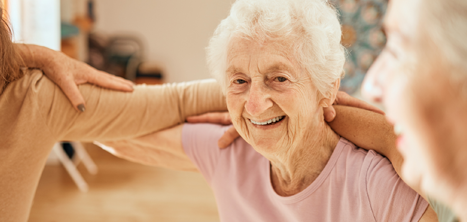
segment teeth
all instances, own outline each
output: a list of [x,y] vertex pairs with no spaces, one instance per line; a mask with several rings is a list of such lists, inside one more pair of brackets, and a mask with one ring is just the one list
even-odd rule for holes
[[273,123],[281,120],[284,117],[280,116],[282,117],[276,117],[272,119],[262,122],[257,122],[253,120],[250,119],[251,122],[256,125],[265,125]]
[[394,127],[394,131],[396,135],[398,135],[402,134],[403,130],[403,127],[399,124],[396,123]]

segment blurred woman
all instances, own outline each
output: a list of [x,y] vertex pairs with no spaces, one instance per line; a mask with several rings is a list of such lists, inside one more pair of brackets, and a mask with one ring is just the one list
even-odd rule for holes
[[[397,135],[397,146],[404,158],[402,174],[406,181],[413,186],[417,186],[431,197],[430,201],[439,214],[442,210],[446,218],[454,218],[453,214],[440,203],[448,204],[463,221],[467,221],[467,78],[467,0],[413,0],[409,1],[393,0],[390,4],[385,24],[388,37],[388,42],[384,51],[370,70],[363,86],[363,93],[375,101],[381,101],[387,109],[388,120],[393,124]],[[437,203],[435,199],[442,201]]]

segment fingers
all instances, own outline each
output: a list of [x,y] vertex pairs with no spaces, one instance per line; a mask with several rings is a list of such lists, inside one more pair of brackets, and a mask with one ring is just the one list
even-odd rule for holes
[[334,119],[336,115],[336,114],[335,110],[333,106],[329,106],[331,107],[325,107],[323,110],[324,114],[324,118],[326,122],[332,122]]
[[368,103],[353,97],[344,92],[340,91],[337,94],[336,100],[335,104],[340,105],[349,106],[363,109],[375,112],[383,115],[385,114],[383,111],[376,107]]
[[232,124],[230,116],[228,112],[215,112],[213,113],[208,113],[196,116],[192,116],[187,118],[187,122],[192,123],[212,123],[219,124],[228,125]]
[[104,72],[95,70],[92,67],[93,71],[91,72],[86,72],[88,76],[87,77],[87,81],[90,83],[97,85],[101,87],[110,89],[115,90],[127,92],[131,92],[134,90],[133,87],[134,84],[130,81]]
[[81,112],[85,112],[85,102],[76,84],[72,79],[68,78],[65,78],[57,84],[59,86],[70,101],[75,109]]
[[225,148],[229,146],[234,140],[240,136],[234,127],[233,126],[229,128],[219,140],[218,143],[219,148]]

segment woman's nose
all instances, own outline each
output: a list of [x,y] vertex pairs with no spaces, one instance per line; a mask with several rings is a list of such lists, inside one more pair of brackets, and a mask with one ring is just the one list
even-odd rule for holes
[[363,96],[367,99],[377,103],[382,102],[383,94],[383,86],[381,82],[381,78],[382,80],[387,71],[384,63],[381,59],[377,59],[373,64],[368,71],[362,84],[361,91]]
[[245,108],[248,113],[253,116],[259,116],[271,107],[273,106],[273,103],[270,97],[270,96],[266,91],[265,86],[261,83],[251,83],[251,85],[249,91],[248,100],[246,101]]

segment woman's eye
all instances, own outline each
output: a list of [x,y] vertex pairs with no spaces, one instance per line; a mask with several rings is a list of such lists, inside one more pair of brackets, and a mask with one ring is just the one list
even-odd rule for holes
[[288,80],[284,77],[277,77],[276,80],[280,82],[284,82]]
[[246,83],[246,81],[242,79],[237,79],[233,81],[237,84],[242,84]]

